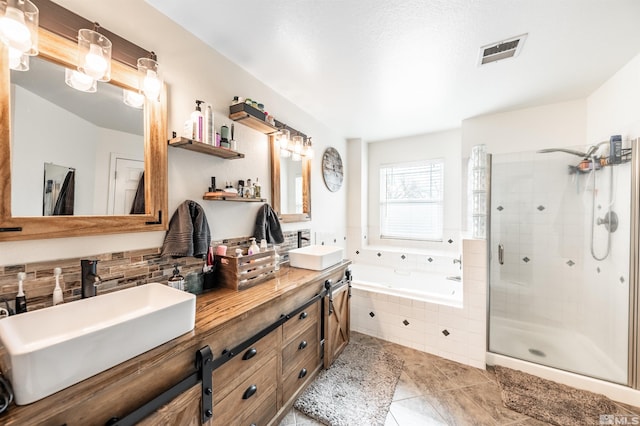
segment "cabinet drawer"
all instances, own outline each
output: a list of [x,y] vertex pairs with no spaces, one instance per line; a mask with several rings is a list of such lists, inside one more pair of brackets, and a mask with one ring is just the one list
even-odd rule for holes
[[320,301],[318,301],[305,309],[305,310],[293,317],[283,324],[283,340],[285,344],[289,343],[291,339],[295,338],[298,335],[310,325],[318,323],[320,316]]
[[319,332],[317,324],[309,324],[309,327],[298,336],[291,340],[284,348],[282,352],[282,367],[283,375],[287,376],[300,360],[310,353],[318,354],[319,340]]
[[213,425],[222,425],[227,426],[231,424],[240,424],[242,418],[245,413],[253,413],[267,400],[273,399],[275,405],[277,382],[277,356],[274,354],[267,362],[252,375],[242,382],[217,404],[214,402],[213,410],[214,414]]
[[276,351],[281,346],[280,341],[280,334],[278,328],[261,339],[249,348],[235,356],[235,357],[213,372],[214,404],[220,401],[230,393],[237,385],[263,366]]
[[315,370],[320,365],[320,359],[316,353],[309,352],[297,363],[294,366],[289,374],[283,376],[283,404],[286,404],[292,396]]
[[259,426],[263,426],[268,424],[271,419],[275,416],[277,412],[277,408],[276,404],[277,396],[275,390],[262,403],[251,413],[247,416],[243,418],[242,425],[250,426],[252,425]]

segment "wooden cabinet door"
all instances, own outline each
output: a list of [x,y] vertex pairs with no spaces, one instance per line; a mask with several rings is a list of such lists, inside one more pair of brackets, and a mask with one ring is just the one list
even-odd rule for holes
[[344,282],[342,285],[333,287],[330,295],[325,296],[324,302],[324,313],[325,317],[324,328],[324,334],[325,338],[324,347],[324,368],[328,368],[347,345],[350,339],[350,294],[348,282]]
[[[201,414],[200,408],[201,392],[201,386],[199,383],[180,395],[170,402],[162,407],[138,424],[146,426],[164,425],[201,426],[200,418]],[[210,421],[205,424],[210,426]]]

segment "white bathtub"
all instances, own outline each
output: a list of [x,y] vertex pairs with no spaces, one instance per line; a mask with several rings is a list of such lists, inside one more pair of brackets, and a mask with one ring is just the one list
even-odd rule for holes
[[353,288],[361,290],[407,298],[427,302],[461,308],[463,304],[462,282],[448,279],[446,274],[421,271],[398,270],[391,268],[359,263],[353,263],[351,269],[353,278],[352,283]]

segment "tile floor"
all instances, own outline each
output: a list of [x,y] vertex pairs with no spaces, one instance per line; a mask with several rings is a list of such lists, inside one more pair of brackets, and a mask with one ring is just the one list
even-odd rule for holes
[[[403,359],[404,365],[386,421],[385,426],[469,425],[478,426],[482,425],[539,426],[548,424],[503,407],[499,387],[492,372],[481,370],[356,332],[352,332],[351,337],[353,341],[363,344],[385,347]],[[322,425],[293,408],[279,426]],[[640,414],[634,407],[620,405],[622,413]]]

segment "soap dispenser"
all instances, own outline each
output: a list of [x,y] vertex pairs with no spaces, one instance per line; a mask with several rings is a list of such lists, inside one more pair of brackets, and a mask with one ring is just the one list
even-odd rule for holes
[[20,272],[17,274],[18,282],[18,292],[15,299],[15,308],[16,314],[27,312],[27,304],[26,297],[23,290],[23,281],[26,277],[26,272]]
[[193,139],[200,142],[203,142],[204,128],[204,117],[201,110],[201,105],[203,101],[197,100],[195,101],[196,105],[195,110],[191,115],[191,120],[193,124]]
[[184,285],[185,281],[183,276],[181,274],[180,276],[180,271],[178,267],[178,264],[174,264],[173,276],[168,280],[168,283],[170,287],[175,288],[179,290],[183,290],[183,292],[185,288]]
[[63,294],[62,290],[60,286],[59,280],[61,273],[61,268],[57,267],[55,268],[54,269],[54,274],[56,282],[56,284],[53,293],[53,304],[54,306],[58,304],[63,303]]
[[256,243],[256,238],[252,238],[254,237],[250,238],[251,243],[249,248],[248,251],[248,255],[251,255],[256,254],[260,252],[260,248],[259,247]]

